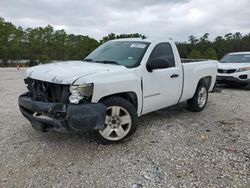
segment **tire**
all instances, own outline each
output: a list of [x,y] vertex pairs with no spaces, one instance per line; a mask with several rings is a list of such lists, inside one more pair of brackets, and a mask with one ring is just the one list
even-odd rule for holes
[[117,143],[123,140],[133,134],[136,130],[138,126],[138,119],[137,112],[134,106],[127,100],[123,98],[119,97],[111,97],[101,102],[107,106],[107,113],[105,123],[105,127],[103,130],[99,130],[94,132],[94,136],[97,141],[102,144],[110,144]]
[[245,87],[246,90],[250,91],[250,83],[248,83]]
[[207,103],[208,99],[208,87],[204,82],[200,82],[202,83],[199,83],[194,96],[192,97],[194,98],[189,99],[187,102],[187,109],[193,112],[198,112],[202,111],[205,107]]

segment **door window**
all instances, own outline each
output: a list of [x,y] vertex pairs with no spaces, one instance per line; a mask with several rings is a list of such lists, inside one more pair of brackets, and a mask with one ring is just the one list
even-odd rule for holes
[[169,63],[169,67],[175,67],[175,62],[173,52],[170,44],[168,43],[161,43],[157,45],[156,46],[153,50],[149,58],[149,61],[156,59],[162,59],[168,62]]

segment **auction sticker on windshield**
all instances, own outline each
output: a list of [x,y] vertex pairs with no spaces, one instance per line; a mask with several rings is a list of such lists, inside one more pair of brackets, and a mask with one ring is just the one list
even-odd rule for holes
[[129,47],[136,48],[143,48],[143,49],[147,46],[144,44],[133,44]]

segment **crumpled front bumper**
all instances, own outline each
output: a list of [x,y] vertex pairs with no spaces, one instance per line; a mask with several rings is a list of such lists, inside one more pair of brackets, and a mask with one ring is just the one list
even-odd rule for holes
[[91,131],[104,129],[104,126],[106,114],[106,106],[100,103],[92,103],[88,102],[80,104],[71,104],[57,103],[34,101],[32,101],[27,92],[19,97],[18,101],[21,113],[23,114],[23,116],[29,120],[34,128],[41,131],[46,131],[69,132],[87,132]]

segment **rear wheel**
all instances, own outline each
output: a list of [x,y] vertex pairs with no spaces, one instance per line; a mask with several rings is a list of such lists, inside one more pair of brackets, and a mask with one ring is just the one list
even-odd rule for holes
[[136,110],[134,106],[128,101],[127,100],[120,97],[112,97],[103,101],[103,102],[107,107],[106,117],[105,122],[105,126],[103,130],[99,130],[94,132],[94,135],[98,142],[102,143],[103,144],[110,144],[118,142],[124,139],[133,134],[136,130],[138,126],[138,118]]
[[194,97],[188,100],[187,103],[187,109],[191,111],[196,112],[202,111],[205,107],[207,103],[208,99],[208,88],[206,84],[202,82],[202,83],[199,84],[196,90]]

